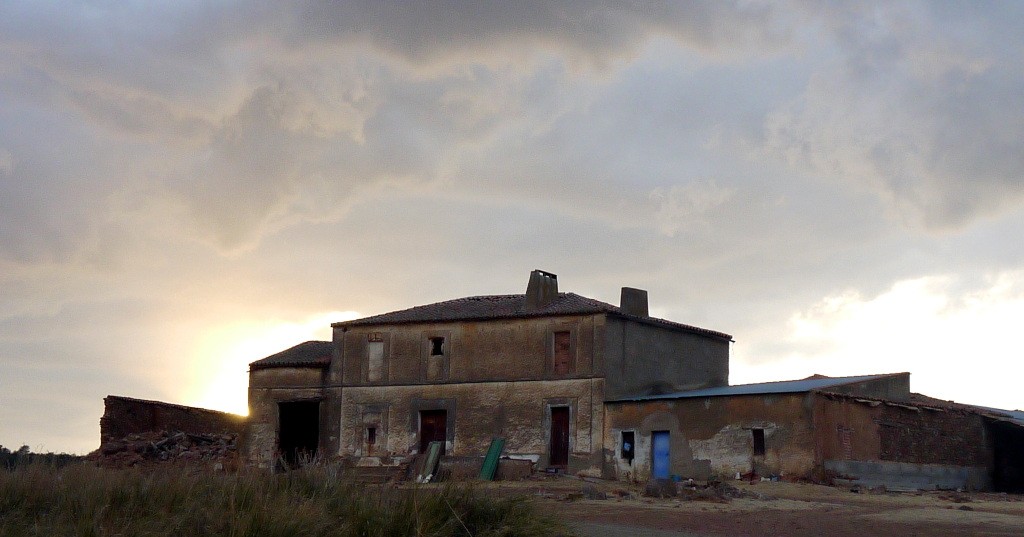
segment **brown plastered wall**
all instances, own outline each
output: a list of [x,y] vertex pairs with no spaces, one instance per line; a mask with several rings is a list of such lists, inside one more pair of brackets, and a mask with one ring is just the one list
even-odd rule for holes
[[[524,319],[373,326],[361,326],[345,329],[338,327],[334,330],[335,363],[332,367],[332,382],[354,385],[434,384],[448,382],[480,382],[589,377],[601,370],[599,339],[595,336],[599,332],[603,315]],[[552,339],[555,331],[570,331],[573,366],[569,375],[555,375],[552,369]],[[375,382],[368,380],[367,361],[367,345],[371,335],[379,335],[384,345],[383,378]],[[430,341],[432,337],[445,337],[444,357],[430,357]]]
[[[397,463],[419,449],[419,410],[446,409],[448,422],[447,453],[452,456],[475,457],[485,455],[493,437],[505,437],[505,454],[533,457],[542,469],[549,463],[550,406],[568,406],[570,410],[570,443],[569,472],[599,473],[602,435],[603,405],[603,381],[599,379],[566,379],[560,380],[442,384],[431,385],[346,387],[343,392],[341,444],[339,454],[358,464],[371,465]],[[369,446],[366,435],[367,426],[376,428],[376,444]]]
[[337,443],[337,430],[335,426],[332,440],[331,428],[332,422],[330,411],[332,398],[337,399],[337,390],[328,390],[323,387],[327,372],[320,368],[296,367],[281,367],[254,370],[249,373],[249,415],[245,446],[250,463],[263,467],[271,466],[277,458],[279,422],[278,403],[287,401],[320,400],[320,443],[319,450],[321,454],[335,452]]
[[[608,403],[605,407],[605,457],[603,471],[606,478],[637,480],[647,480],[651,474],[651,436],[653,431],[670,431],[670,473],[697,479],[734,476],[736,472],[743,473],[754,471],[761,475],[810,475],[814,467],[814,432],[811,427],[811,407],[807,394],[780,394],[682,399],[638,402]],[[634,431],[636,444],[635,457],[631,465],[621,458],[622,431]],[[753,456],[753,428],[764,429],[766,452],[764,456]]]
[[[842,460],[883,461],[975,467],[991,466],[991,451],[987,443],[983,418],[966,410],[951,408],[937,408],[823,393],[816,394],[814,403],[815,427],[818,431],[819,460]],[[849,442],[844,446],[842,429],[848,430]]]
[[722,339],[672,329],[609,315],[604,330],[607,383],[609,400],[638,396],[668,393],[708,387],[724,386],[728,384],[729,362],[729,342]]
[[247,419],[240,415],[200,408],[155,401],[130,398],[121,396],[110,395],[104,398],[105,411],[100,421],[101,442],[122,438],[130,434],[154,431],[175,430],[193,434],[214,433],[243,433]]

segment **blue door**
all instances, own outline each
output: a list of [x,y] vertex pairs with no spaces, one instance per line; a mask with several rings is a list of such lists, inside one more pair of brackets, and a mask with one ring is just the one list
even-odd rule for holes
[[652,434],[652,454],[653,464],[652,471],[654,479],[668,479],[670,471],[670,437],[668,431],[654,431]]

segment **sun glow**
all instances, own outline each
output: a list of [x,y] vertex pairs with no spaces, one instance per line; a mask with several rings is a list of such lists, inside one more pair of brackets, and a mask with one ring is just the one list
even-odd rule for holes
[[190,405],[247,415],[248,364],[308,340],[331,340],[331,323],[359,318],[359,314],[352,311],[335,311],[313,315],[297,321],[268,320],[258,321],[253,320],[236,322],[210,330],[198,343],[194,356],[192,387],[185,396]]
[[741,383],[802,378],[814,373],[836,376],[910,371],[912,390],[940,398],[1011,409],[1024,407],[1016,381],[1024,374],[1024,342],[1015,337],[1024,314],[1024,272],[999,274],[972,288],[964,288],[956,278],[949,276],[933,276],[898,282],[887,291],[875,297],[864,297],[854,292],[827,297],[805,311],[794,314],[789,321],[790,332],[786,337],[787,353],[758,362],[734,366],[733,383]]

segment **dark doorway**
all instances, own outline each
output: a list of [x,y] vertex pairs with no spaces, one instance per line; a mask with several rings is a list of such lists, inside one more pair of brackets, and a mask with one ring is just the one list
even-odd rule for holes
[[432,441],[438,441],[442,443],[442,455],[444,452],[445,444],[447,437],[447,410],[424,410],[420,411],[420,433],[419,453],[427,453],[427,448]]
[[304,462],[313,460],[317,454],[319,437],[320,401],[279,402],[279,430],[278,445],[281,453],[287,463],[292,466],[296,466]]
[[1011,423],[992,420],[988,420],[988,435],[992,439],[993,453],[993,487],[996,492],[1024,493],[1024,428]]
[[554,467],[566,468],[568,463],[569,447],[570,419],[570,411],[569,407],[550,407],[551,423],[549,455],[549,466]]

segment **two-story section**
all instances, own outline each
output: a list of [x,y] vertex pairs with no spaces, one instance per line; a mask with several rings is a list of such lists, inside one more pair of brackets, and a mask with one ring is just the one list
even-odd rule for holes
[[483,456],[493,437],[505,438],[506,455],[534,461],[541,468],[599,473],[603,458],[604,401],[610,396],[651,394],[727,384],[729,335],[648,317],[646,292],[624,287],[621,307],[570,293],[559,293],[556,275],[533,270],[525,294],[470,297],[426,305],[332,325],[334,351],[328,379],[340,388],[337,454],[358,465],[393,464],[424,450],[431,441],[442,441],[448,456]]

